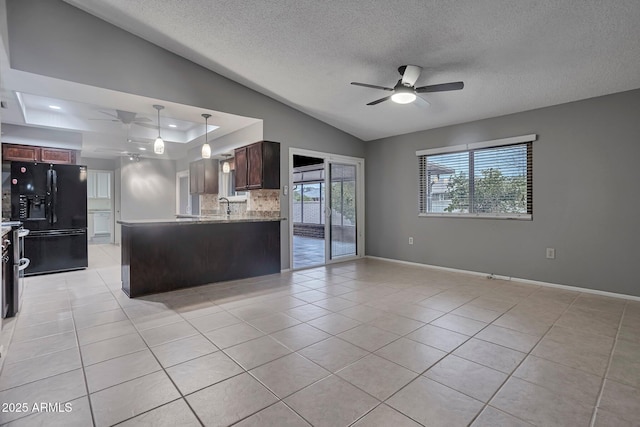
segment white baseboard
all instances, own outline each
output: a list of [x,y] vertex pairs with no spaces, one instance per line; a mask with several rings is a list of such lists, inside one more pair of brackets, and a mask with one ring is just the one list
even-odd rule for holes
[[495,279],[511,281],[534,285],[592,294],[635,301],[640,301],[640,296],[636,296],[611,292],[586,288],[574,286],[553,283],[513,277],[497,275],[490,273],[485,273],[426,264],[381,257],[371,256],[367,255],[366,258],[376,259],[377,260],[409,265],[439,270],[466,274],[483,277],[491,279]]

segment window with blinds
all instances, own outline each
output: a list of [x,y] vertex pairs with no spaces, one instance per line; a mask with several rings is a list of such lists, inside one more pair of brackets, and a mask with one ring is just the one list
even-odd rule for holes
[[532,189],[532,145],[535,135],[493,141],[496,146],[491,146],[492,141],[440,149],[418,151],[420,188],[419,213],[424,216],[463,216],[503,218],[531,219],[533,210]]

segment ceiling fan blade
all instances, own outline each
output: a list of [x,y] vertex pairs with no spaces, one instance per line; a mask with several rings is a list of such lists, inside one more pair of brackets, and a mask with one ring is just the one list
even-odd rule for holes
[[146,117],[136,117],[134,121],[133,121],[134,123],[147,122],[151,122],[152,120]]
[[125,124],[129,124],[133,122],[136,118],[136,113],[134,112],[130,112],[122,110],[116,110],[117,116],[120,121]]
[[158,126],[157,125],[153,125],[137,122],[139,121],[134,121],[133,123],[139,126],[148,128],[157,130],[158,128]]
[[427,100],[420,96],[416,96],[416,101],[415,99],[414,105],[421,108],[426,108],[430,106],[430,104]]
[[387,100],[391,98],[391,96],[387,96],[387,97],[382,98],[371,102],[365,105],[371,106],[372,105],[376,105]]
[[114,119],[98,119],[90,118],[87,120],[94,121],[107,121],[116,122],[120,122],[120,120]]
[[418,66],[412,65],[406,65],[399,67],[398,71],[402,74],[402,84],[406,86],[414,86],[420,75],[422,70],[422,68]]
[[456,82],[424,86],[414,89],[418,93],[425,93],[440,92],[447,91],[460,90],[464,88],[464,83],[460,81],[461,82]]
[[130,138],[126,141],[129,143],[135,144],[148,145],[152,143],[152,141],[148,141],[136,139],[132,139]]
[[365,87],[383,90],[388,91],[392,91],[395,89],[391,88],[374,85],[362,83],[355,82],[351,82],[352,85],[360,86]]
[[117,115],[111,114],[111,113],[99,110],[99,112],[100,112],[104,114],[114,118],[115,119],[120,120],[120,119]]
[[114,149],[107,148],[103,148],[97,147],[99,148],[95,148],[91,151],[97,152],[110,153],[114,153],[123,154],[127,153],[126,151]]

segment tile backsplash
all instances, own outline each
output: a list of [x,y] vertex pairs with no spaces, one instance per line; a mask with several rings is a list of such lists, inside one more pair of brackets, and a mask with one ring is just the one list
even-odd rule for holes
[[280,213],[280,190],[251,190],[248,192],[247,203],[247,211],[254,212],[276,212]]
[[[200,196],[201,215],[213,215],[226,213],[227,203],[225,202],[219,202],[219,194],[204,194]],[[231,201],[229,205],[232,215],[244,215],[247,209],[246,208],[247,204],[246,201]]]
[[[247,193],[247,199],[240,201],[231,201],[229,205],[231,210],[231,215],[245,215],[280,216],[280,190],[249,190]],[[227,202],[219,202],[219,194],[204,194],[200,196],[200,209],[202,215],[212,215],[225,213]]]

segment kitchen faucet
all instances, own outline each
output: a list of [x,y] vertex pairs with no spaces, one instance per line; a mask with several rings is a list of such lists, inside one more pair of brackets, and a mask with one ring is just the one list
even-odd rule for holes
[[227,203],[227,207],[226,214],[229,215],[231,214],[230,203],[230,201],[225,197],[221,197],[220,196],[219,201],[226,201]]

